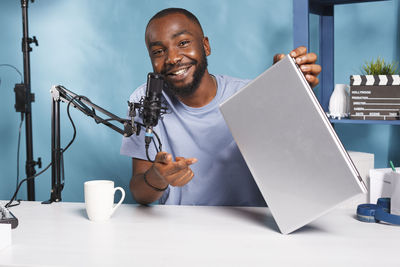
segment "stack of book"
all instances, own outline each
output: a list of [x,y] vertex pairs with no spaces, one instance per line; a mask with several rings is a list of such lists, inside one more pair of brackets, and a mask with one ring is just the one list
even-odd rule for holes
[[400,75],[352,75],[350,78],[350,119],[367,120],[395,120],[399,119],[400,105]]

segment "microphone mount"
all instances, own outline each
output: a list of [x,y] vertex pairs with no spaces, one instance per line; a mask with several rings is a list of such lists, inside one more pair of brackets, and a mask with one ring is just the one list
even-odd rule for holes
[[[50,91],[52,98],[52,123],[51,128],[52,150],[52,182],[51,195],[48,201],[43,202],[43,204],[48,204],[61,201],[61,192],[64,186],[64,178],[63,157],[62,159],[63,150],[60,145],[60,140],[61,136],[60,131],[60,102],[67,103],[93,119],[98,124],[103,124],[126,137],[136,134],[138,136],[142,127],[146,128],[146,125],[135,121],[134,119],[138,113],[142,114],[144,106],[142,97],[139,103],[133,103],[128,101],[129,109],[129,115],[130,119],[121,118],[106,110],[90,101],[87,97],[75,94],[61,85],[53,86]],[[105,118],[98,115],[96,111],[100,112],[109,117]],[[160,151],[162,146],[158,136],[157,137]],[[161,115],[165,113],[166,108],[162,107]],[[116,122],[123,125],[116,125],[110,122]]]

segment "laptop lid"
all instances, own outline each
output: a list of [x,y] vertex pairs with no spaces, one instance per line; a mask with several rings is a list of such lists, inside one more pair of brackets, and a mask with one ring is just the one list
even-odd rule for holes
[[287,55],[235,94],[220,105],[220,109],[229,128],[281,232],[287,234],[303,226],[332,209],[340,203],[358,194],[366,192],[366,187],[331,125],[323,110],[304,76],[292,58]]

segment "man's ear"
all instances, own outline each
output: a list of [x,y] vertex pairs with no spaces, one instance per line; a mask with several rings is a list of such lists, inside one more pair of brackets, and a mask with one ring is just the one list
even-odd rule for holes
[[210,46],[208,37],[204,37],[203,40],[203,45],[206,56],[209,56],[211,53],[211,48]]

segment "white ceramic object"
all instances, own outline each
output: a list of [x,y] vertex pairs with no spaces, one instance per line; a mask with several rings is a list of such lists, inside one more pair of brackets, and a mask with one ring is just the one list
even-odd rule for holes
[[[110,218],[110,217],[120,205],[123,201],[125,197],[125,192],[123,188],[119,187],[114,187],[114,182],[110,180],[94,180],[92,181],[88,181],[84,183],[84,194],[86,209],[88,217],[91,221],[104,221]],[[120,201],[114,206],[114,195],[117,190],[120,190],[122,194]]]
[[330,98],[329,105],[329,116],[332,118],[339,119],[343,118],[348,117],[349,113],[349,105],[350,101],[349,90],[350,89],[348,85],[344,84],[336,84],[333,92]]

